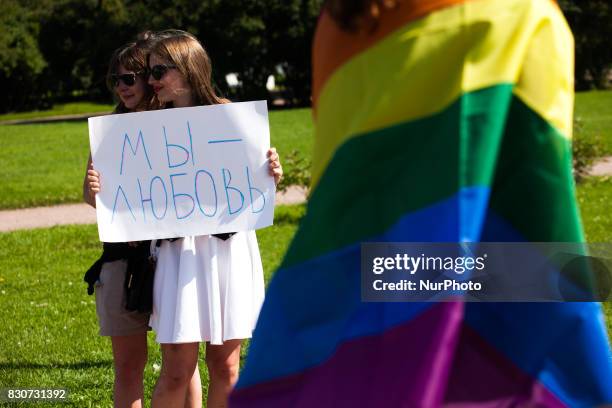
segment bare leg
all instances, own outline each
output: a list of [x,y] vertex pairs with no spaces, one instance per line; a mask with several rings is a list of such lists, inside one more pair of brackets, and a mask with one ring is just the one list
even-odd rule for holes
[[197,364],[188,387],[185,405],[184,404],[185,408],[202,408],[202,388],[200,375],[199,370]]
[[209,372],[210,381],[208,390],[207,405],[208,408],[220,408],[228,406],[228,398],[231,391],[238,379],[240,356],[241,339],[227,340],[223,345],[215,345],[207,344],[206,353],[206,361]]
[[152,408],[181,408],[185,406],[187,390],[197,365],[199,343],[185,343],[183,344],[161,344],[162,358],[162,365],[161,372],[154,391],[152,401]]
[[113,354],[115,375],[114,386],[114,407],[122,407],[139,408],[142,406],[143,390],[143,374],[147,359],[147,337],[146,332],[128,336],[111,336]]

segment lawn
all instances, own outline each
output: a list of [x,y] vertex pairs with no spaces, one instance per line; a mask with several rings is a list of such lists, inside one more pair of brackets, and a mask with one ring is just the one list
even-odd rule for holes
[[89,102],[77,102],[73,103],[57,104],[52,108],[48,110],[34,111],[15,113],[0,114],[0,125],[2,121],[20,120],[65,115],[90,113],[109,112],[113,110],[114,105]]
[[575,112],[575,116],[583,124],[585,135],[599,136],[601,141],[602,155],[612,155],[612,91],[592,91],[588,92],[576,93]]
[[[64,387],[69,389],[71,406],[112,406],[111,395],[113,376],[110,341],[97,335],[94,297],[86,296],[86,286],[82,279],[85,270],[96,260],[100,253],[96,227],[92,226],[68,226],[0,234],[3,244],[0,248],[0,335],[0,387]],[[303,206],[280,207],[276,209],[276,224],[258,232],[266,283],[279,263],[295,231],[299,219],[303,213]],[[146,372],[146,398],[149,402],[156,375],[152,364],[161,364],[159,349],[151,333],[149,337],[150,352]],[[207,376],[202,354],[200,361],[205,388]]]
[[[61,123],[0,126],[0,140],[2,144],[0,151],[0,161],[2,168],[0,175],[0,209],[29,207],[81,201],[82,182],[88,155],[88,132],[86,122],[59,122]],[[309,109],[294,109],[296,110],[274,111],[270,113],[271,139],[272,145],[276,146],[281,156],[293,150],[297,150],[308,156],[312,147],[312,123]],[[292,171],[291,167],[286,167],[285,172]]]

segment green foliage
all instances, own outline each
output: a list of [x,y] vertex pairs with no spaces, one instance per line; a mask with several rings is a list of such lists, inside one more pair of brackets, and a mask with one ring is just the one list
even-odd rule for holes
[[601,156],[602,149],[601,146],[601,138],[596,134],[586,134],[584,131],[584,127],[582,119],[580,117],[576,117],[574,121],[574,127],[572,144],[573,166],[574,175],[577,180],[582,180],[587,174],[589,167],[593,164],[594,160]]
[[[285,86],[291,90],[286,96],[289,103],[302,106],[310,104],[310,51],[316,20],[322,0],[225,0],[208,2],[198,22],[194,24],[194,33],[200,38],[211,54],[217,84],[226,95],[233,99],[241,100],[254,99],[266,99],[269,95],[265,87],[268,76],[276,72],[276,67],[281,67],[285,75]],[[237,73],[240,84],[239,88],[229,88],[225,82],[224,77],[229,72]]]
[[[205,1],[183,0],[140,1],[124,0],[5,0],[0,5],[0,32],[7,32],[0,39],[0,61],[3,67],[11,67],[10,75],[0,78],[8,84],[12,81],[16,91],[31,83],[27,92],[14,92],[16,98],[28,98],[30,105],[20,100],[9,99],[0,104],[0,112],[35,107],[31,102],[44,99],[63,100],[73,98],[76,92],[90,98],[110,99],[104,80],[108,62],[113,50],[132,39],[141,31],[174,28],[187,30],[197,36],[211,55],[215,82],[224,95],[237,100],[267,99],[269,95],[265,86],[269,75],[281,67],[284,71],[287,102],[299,105],[310,105],[310,49],[315,23],[322,0],[211,0]],[[237,73],[240,83],[238,88],[230,88],[224,79],[227,73]],[[20,61],[18,66],[13,61]]]
[[575,56],[576,65],[575,69],[576,89],[581,90],[595,88],[603,89],[609,87],[610,83],[609,77],[612,66],[612,48],[609,41],[612,36],[612,4],[607,0],[560,0],[559,3],[574,34],[576,51]]
[[284,75],[283,85],[290,91],[284,95],[288,103],[293,105],[310,106],[311,84],[311,55],[312,41],[316,24],[316,20],[322,4],[322,0],[294,0],[292,1],[268,1],[266,5],[265,24],[269,45],[269,54],[268,58],[281,68]]
[[[237,100],[270,98],[265,86],[268,76],[281,70],[282,96],[290,104],[302,106],[310,105],[311,83],[311,46],[316,22],[323,0],[159,0],[5,0],[0,3],[0,81],[7,96],[0,103],[0,112],[46,107],[56,101],[70,99],[77,95],[109,101],[111,97],[105,87],[104,75],[112,51],[133,38],[139,31],[175,28],[187,30],[198,36],[211,55],[216,85],[225,95]],[[612,5],[606,0],[561,0],[560,4],[573,30],[576,41],[576,82],[578,89],[606,86],[612,61],[612,47],[608,46],[612,33]],[[231,89],[225,82],[225,75],[231,72],[238,74],[240,86]]]
[[107,97],[108,93],[104,80],[108,62],[113,50],[125,43],[132,35],[129,25],[128,13],[122,1],[82,0],[60,0],[50,2],[50,6],[45,10],[40,12],[40,28],[39,45],[48,63],[48,68],[45,73],[47,90],[57,98],[63,99],[70,98],[75,91],[85,91],[92,97]]
[[289,186],[296,185],[306,187],[310,187],[311,175],[311,164],[310,160],[303,158],[299,151],[293,150],[283,158],[283,167],[291,170],[284,172],[283,178],[276,189],[279,191],[285,191]]
[[39,49],[37,41],[38,27],[34,14],[22,6],[15,0],[3,0],[0,4],[0,87],[2,87],[4,96],[0,100],[0,112],[8,109],[40,107],[43,103],[41,96],[42,73],[47,64]]

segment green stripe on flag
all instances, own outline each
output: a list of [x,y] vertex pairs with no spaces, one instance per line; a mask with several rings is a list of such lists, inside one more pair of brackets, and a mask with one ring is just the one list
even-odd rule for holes
[[[550,185],[537,174],[543,169],[550,169],[557,174],[563,174],[568,162],[569,143],[557,131],[512,95],[512,85],[504,84],[465,94],[441,113],[426,118],[397,125],[352,138],[339,148],[310,199],[307,212],[283,262],[284,268],[382,233],[405,215],[450,197],[463,188],[475,186],[491,186],[495,177],[494,191],[505,198],[494,197],[495,209],[528,236],[545,237],[540,234],[531,234],[522,228],[524,224],[534,224],[531,228],[537,228],[531,213],[541,218],[542,204],[553,198],[561,200],[556,207],[555,217],[569,217],[568,225],[559,227],[563,230],[574,229],[578,225],[575,205],[568,197],[571,187],[564,176]],[[517,173],[512,168],[516,154],[525,161],[518,169],[525,169],[526,173]],[[507,179],[522,178],[514,181],[512,196],[506,194]],[[535,188],[539,190],[530,198],[518,198],[523,192],[531,192]],[[530,143],[535,144],[530,155],[522,152]],[[500,146],[504,150],[498,162],[498,154]]]

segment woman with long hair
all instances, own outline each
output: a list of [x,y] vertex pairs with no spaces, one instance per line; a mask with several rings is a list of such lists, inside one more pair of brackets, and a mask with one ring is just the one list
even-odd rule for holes
[[[160,247],[154,285],[153,310],[150,323],[162,348],[162,370],[153,395],[153,407],[180,406],[184,400],[189,378],[197,362],[200,342],[206,343],[206,359],[210,380],[207,399],[208,407],[226,406],[228,396],[238,376],[241,343],[243,339],[250,338],[264,297],[263,271],[255,231],[246,231],[227,236],[187,236],[171,242],[165,240]],[[148,59],[149,81],[160,103],[175,108],[230,102],[218,95],[212,83],[210,59],[200,42],[189,33],[174,30],[166,33],[152,45]],[[282,176],[282,170],[276,150],[272,148],[268,152],[270,174],[277,184]]]

